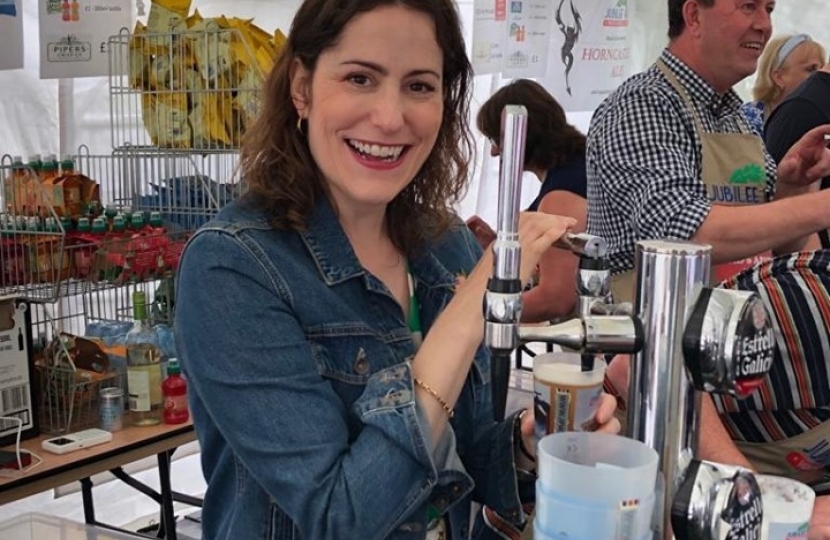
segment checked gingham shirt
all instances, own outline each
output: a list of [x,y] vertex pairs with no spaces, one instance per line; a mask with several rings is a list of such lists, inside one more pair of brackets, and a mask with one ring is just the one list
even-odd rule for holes
[[[635,241],[647,239],[691,239],[708,215],[710,204],[701,176],[702,159],[700,138],[696,131],[693,116],[680,96],[655,65],[647,70],[628,79],[604,101],[596,111],[589,129],[586,154],[588,186],[588,232],[603,237],[608,241],[611,272],[616,274],[633,269]],[[665,49],[660,57],[687,90],[707,133],[752,133],[741,110],[741,100],[733,90],[719,95],[695,72]],[[772,199],[776,174],[775,162],[765,150],[767,180],[766,197]]]

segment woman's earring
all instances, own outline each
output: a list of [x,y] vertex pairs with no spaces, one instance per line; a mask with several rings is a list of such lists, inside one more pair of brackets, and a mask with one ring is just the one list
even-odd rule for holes
[[303,129],[303,124],[302,126],[303,118],[298,116],[298,120],[296,126],[297,131],[299,132],[301,136],[305,136],[305,133]]

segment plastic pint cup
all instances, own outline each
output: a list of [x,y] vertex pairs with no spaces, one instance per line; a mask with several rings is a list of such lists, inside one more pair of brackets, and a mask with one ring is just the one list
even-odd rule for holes
[[600,358],[595,359],[593,369],[589,371],[581,371],[581,354],[557,352],[539,355],[534,358],[533,372],[534,380],[534,410],[536,425],[536,435],[539,439],[548,434],[566,431],[591,431],[594,426],[594,416],[601,397],[606,363]]
[[761,490],[763,506],[763,513],[762,538],[769,540],[806,540],[815,498],[815,493],[810,487],[800,482],[786,478],[769,475],[755,474]]

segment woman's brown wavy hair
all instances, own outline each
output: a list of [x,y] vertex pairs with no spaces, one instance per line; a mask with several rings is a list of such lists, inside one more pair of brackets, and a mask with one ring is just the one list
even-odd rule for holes
[[267,211],[274,226],[280,229],[303,230],[320,196],[328,196],[327,187],[310,151],[306,137],[297,127],[298,115],[292,101],[290,76],[292,64],[297,59],[313,74],[319,55],[336,44],[345,26],[356,16],[382,6],[402,6],[427,14],[434,21],[437,41],[443,53],[443,118],[434,148],[413,181],[389,203],[386,216],[389,235],[395,246],[409,256],[446,230],[455,218],[451,206],[458,201],[466,188],[473,145],[468,121],[472,68],[467,57],[458,13],[452,0],[306,0],[296,14],[283,52],[267,78],[263,89],[261,113],[244,136],[241,152],[240,171],[246,190],[245,198]]
[[531,80],[519,79],[501,88],[484,103],[477,114],[477,127],[488,138],[498,145],[501,135],[501,113],[505,106],[509,104],[525,106],[528,115],[524,162],[524,168],[547,170],[565,163],[574,156],[585,154],[586,136],[567,122],[565,111],[552,95],[539,84]]

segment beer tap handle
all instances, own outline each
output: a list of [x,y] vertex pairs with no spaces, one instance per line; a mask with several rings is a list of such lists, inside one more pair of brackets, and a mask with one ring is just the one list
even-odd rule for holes
[[578,256],[586,256],[595,259],[605,258],[607,251],[607,242],[604,238],[586,233],[568,233],[554,243],[552,246],[570,251]]
[[518,346],[517,331],[521,313],[520,246],[518,238],[518,227],[521,179],[524,163],[527,114],[525,107],[516,105],[506,105],[502,113],[498,209],[496,239],[493,245],[493,276],[488,282],[484,305],[485,329],[485,343],[491,352],[491,374],[492,402],[495,420],[503,420],[505,411],[511,359],[511,355]]

